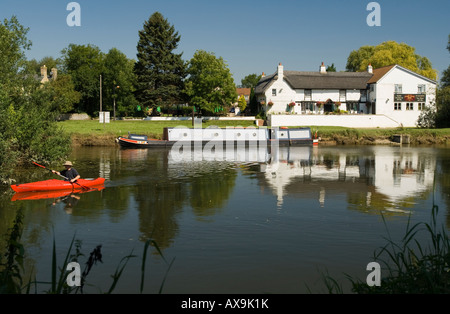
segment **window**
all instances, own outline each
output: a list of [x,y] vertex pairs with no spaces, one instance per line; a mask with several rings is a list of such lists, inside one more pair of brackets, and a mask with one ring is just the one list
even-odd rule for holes
[[400,84],[395,84],[395,93],[397,94],[401,94],[402,92],[402,85]]
[[366,101],[367,95],[367,91],[363,89],[361,89],[360,92],[360,99],[362,102]]
[[394,103],[394,110],[401,110],[401,103]]
[[277,94],[277,90],[276,89],[272,89],[272,96],[276,96]]
[[312,90],[310,89],[305,89],[304,94],[305,100],[309,100],[310,101],[312,97]]
[[426,93],[425,84],[419,84],[418,87],[418,94],[424,94]]
[[346,101],[346,90],[339,90],[339,101],[344,102]]
[[406,110],[414,110],[413,107],[413,103],[406,103]]
[[423,111],[425,108],[425,103],[418,103],[418,109],[419,111]]
[[370,87],[370,91],[373,92],[374,90],[374,84],[371,84]]

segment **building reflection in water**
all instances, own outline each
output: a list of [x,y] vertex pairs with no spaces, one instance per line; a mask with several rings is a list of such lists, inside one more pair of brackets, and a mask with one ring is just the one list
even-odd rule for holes
[[[365,195],[365,205],[368,209],[376,199],[377,206],[382,205],[384,210],[402,212],[408,212],[400,208],[400,204],[414,202],[415,197],[433,188],[433,184],[436,161],[422,154],[418,150],[395,147],[379,147],[365,148],[364,153],[360,148],[350,149],[340,149],[336,147],[282,147],[272,155],[269,163],[261,168],[265,173],[265,179],[277,197],[279,206],[283,204],[283,198],[292,192],[301,193],[308,190],[307,184],[313,183],[318,189],[318,200],[321,207],[325,205],[327,197],[327,190],[344,193],[360,193]],[[298,182],[307,183],[299,186]],[[296,186],[295,192],[291,187]]]
[[314,193],[321,207],[326,206],[327,198],[331,199],[337,194],[347,194],[349,199],[363,210],[368,210],[372,207],[394,212],[408,212],[405,208],[410,203],[412,204],[417,196],[432,189],[436,162],[435,158],[429,158],[418,150],[392,146],[385,146],[342,148],[336,146],[267,147],[239,147],[232,150],[211,150],[210,148],[201,150],[171,151],[169,155],[169,166],[192,161],[220,161],[258,163],[263,177],[261,185],[268,187],[277,198],[277,206],[282,207],[286,195],[300,197]]

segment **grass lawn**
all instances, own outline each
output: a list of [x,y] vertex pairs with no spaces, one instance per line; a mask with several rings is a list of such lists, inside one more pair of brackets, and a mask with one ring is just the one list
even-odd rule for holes
[[[192,127],[192,121],[156,121],[134,120],[124,120],[112,121],[109,123],[101,123],[97,120],[93,120],[73,121],[69,120],[58,122],[58,123],[64,131],[70,134],[87,135],[112,135],[114,136],[127,135],[128,133],[143,134],[153,138],[159,138],[162,136],[164,127],[178,127],[176,126]],[[226,121],[214,120],[203,122],[203,127],[213,126],[224,127],[230,126],[237,127],[242,127],[255,126],[254,121],[248,120],[237,121],[235,120]]]

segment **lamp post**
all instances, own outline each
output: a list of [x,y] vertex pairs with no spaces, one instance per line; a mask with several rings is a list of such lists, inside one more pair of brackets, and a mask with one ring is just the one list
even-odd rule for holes
[[114,83],[113,90],[113,104],[114,114],[113,112],[114,118],[114,122],[116,119],[116,114],[115,110],[116,104],[116,97],[115,93],[116,89],[118,89],[121,87],[119,86]]

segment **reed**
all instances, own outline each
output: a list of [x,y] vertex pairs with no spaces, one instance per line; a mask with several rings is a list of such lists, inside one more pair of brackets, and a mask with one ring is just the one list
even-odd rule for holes
[[23,214],[22,209],[19,209],[16,216],[13,226],[9,231],[9,235],[7,237],[5,254],[2,257],[0,254],[0,294],[11,293],[17,294],[21,292],[21,287],[23,283],[22,274],[24,268],[23,263],[25,254],[23,245],[21,244],[20,240],[22,233],[24,215]]
[[[382,266],[382,273],[387,272],[388,275],[381,280],[381,285],[371,287],[360,281],[351,279],[353,288],[352,291],[360,294],[364,293],[399,294],[446,294],[450,293],[450,241],[444,225],[439,228],[437,224],[437,215],[439,209],[437,205],[433,205],[430,223],[419,223],[412,225],[408,224],[404,237],[397,243],[388,236],[386,245],[375,252],[374,255],[375,260],[380,262]],[[416,239],[420,232],[425,232],[428,239],[428,243],[422,243]]]
[[[13,227],[9,231],[7,238],[7,246],[4,256],[0,256],[0,294],[30,294],[33,289],[35,294],[37,294],[41,285],[49,286],[49,290],[44,290],[46,294],[84,294],[83,289],[87,282],[87,278],[93,267],[99,263],[103,263],[102,258],[101,245],[98,245],[90,254],[81,277],[81,286],[69,287],[66,280],[70,273],[67,269],[67,265],[71,262],[79,262],[81,257],[84,256],[81,251],[81,241],[76,239],[74,235],[65,255],[65,257],[61,267],[58,267],[56,244],[56,240],[54,236],[53,237],[51,272],[51,279],[48,281],[39,281],[30,277],[25,285],[23,279],[24,269],[23,262],[25,254],[24,246],[19,242],[22,234],[22,223],[24,216],[20,209],[16,216]],[[159,289],[159,293],[162,293],[166,278],[174,262],[175,258],[169,263],[166,259],[156,242],[152,239],[148,239],[144,245],[142,260],[141,273],[140,293],[142,294],[144,289],[146,257],[150,247],[154,247],[168,267],[165,273],[163,280]],[[112,282],[106,294],[112,294],[116,288],[129,260],[136,257],[132,252],[121,259],[112,277]]]
[[[437,221],[439,208],[435,203],[433,195],[433,203],[431,213],[431,219],[429,223],[421,222],[411,225],[411,216],[407,224],[405,233],[400,241],[394,241],[390,235],[384,217],[382,216],[387,231],[386,244],[380,248],[374,251],[373,259],[381,265],[381,275],[388,274],[381,278],[381,286],[369,286],[365,281],[345,274],[351,284],[351,292],[360,294],[450,294],[450,240],[445,225],[439,227]],[[322,275],[322,279],[329,293],[343,293],[341,285],[327,273]],[[425,233],[424,240],[418,241],[419,233]]]

